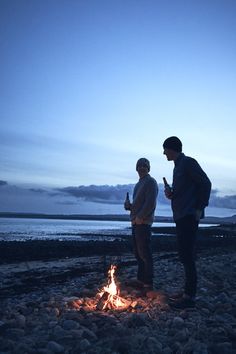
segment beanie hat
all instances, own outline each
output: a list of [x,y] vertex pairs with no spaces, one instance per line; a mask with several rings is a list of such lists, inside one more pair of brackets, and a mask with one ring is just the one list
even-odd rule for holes
[[136,166],[136,170],[137,170],[139,165],[145,165],[148,169],[149,172],[150,170],[150,163],[148,159],[144,158],[141,158],[137,161]]
[[176,137],[176,136],[172,136],[168,138],[164,141],[163,146],[163,148],[169,149],[173,150],[177,152],[182,152],[182,143],[179,138]]

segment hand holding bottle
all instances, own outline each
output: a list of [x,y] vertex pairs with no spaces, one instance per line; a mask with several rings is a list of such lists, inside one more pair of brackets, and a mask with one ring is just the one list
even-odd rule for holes
[[172,189],[168,183],[165,177],[163,177],[164,187],[165,187],[164,191],[165,195],[168,199],[171,199],[172,197]]
[[126,197],[124,204],[124,209],[126,210],[130,210],[131,209],[131,205],[129,197],[129,192],[127,192]]

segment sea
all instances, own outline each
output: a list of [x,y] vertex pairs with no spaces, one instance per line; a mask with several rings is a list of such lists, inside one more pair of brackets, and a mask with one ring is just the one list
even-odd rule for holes
[[[131,226],[129,221],[114,221],[80,220],[45,219],[23,218],[0,218],[0,241],[16,241],[39,240],[61,240],[59,241],[72,240],[84,241],[93,240],[106,240],[108,241],[121,240],[127,237],[131,236]],[[167,227],[174,226],[174,223],[161,223],[155,222],[152,227]],[[161,234],[153,234],[155,237]],[[205,227],[209,225],[204,225]]]

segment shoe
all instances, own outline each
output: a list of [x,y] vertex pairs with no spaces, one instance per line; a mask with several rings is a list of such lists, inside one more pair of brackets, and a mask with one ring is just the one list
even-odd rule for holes
[[187,298],[183,297],[179,299],[172,303],[170,303],[170,306],[175,309],[179,309],[182,310],[188,308],[194,308],[195,306],[195,301],[191,298]]
[[178,293],[174,293],[170,295],[169,294],[168,300],[172,302],[174,301],[174,302],[182,298],[184,294],[183,292],[176,292]]

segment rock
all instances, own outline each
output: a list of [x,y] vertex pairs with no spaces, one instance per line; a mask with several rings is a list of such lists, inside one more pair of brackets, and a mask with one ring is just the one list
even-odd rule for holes
[[145,341],[146,352],[150,353],[161,354],[163,353],[162,348],[162,344],[154,337],[148,337]]
[[0,331],[4,331],[2,330],[7,327],[6,323],[4,321],[0,321]]
[[72,320],[67,320],[63,321],[62,325],[63,329],[67,330],[76,329],[78,327],[78,323],[76,321]]
[[183,318],[177,316],[175,317],[174,318],[172,323],[172,327],[177,328],[175,329],[182,328],[184,326],[184,322],[185,323]]
[[189,330],[187,329],[183,329],[179,331],[178,331],[175,335],[173,339],[177,342],[186,342],[187,338],[188,340],[189,334]]
[[20,314],[16,316],[16,321],[19,327],[20,327],[24,328],[26,323],[26,317],[23,315]]
[[83,338],[85,338],[92,341],[95,341],[97,338],[96,334],[87,328],[83,328],[83,335],[82,333]]
[[[231,354],[235,352],[235,318],[236,314],[235,275],[228,268],[224,271],[224,262],[230,258],[230,264],[236,261],[236,254],[232,253],[225,258],[206,253],[204,257],[198,260],[199,273],[205,276],[200,278],[201,286],[200,295],[197,300],[197,305],[194,311],[185,310],[176,312],[171,309],[165,301],[164,293],[181,288],[183,278],[175,276],[182,268],[171,255],[161,258],[156,254],[155,272],[158,285],[162,284],[163,291],[150,292],[146,295],[125,286],[125,279],[136,274],[136,266],[134,262],[129,265],[130,255],[123,259],[127,265],[123,275],[121,270],[118,276],[121,289],[125,300],[129,301],[130,305],[125,311],[112,310],[102,311],[95,311],[97,289],[106,281],[98,274],[97,270],[80,277],[70,278],[62,284],[49,283],[44,288],[23,293],[19,296],[7,296],[0,301],[0,353],[8,354],[12,353],[23,354],[85,353],[94,354],[117,354],[121,353],[138,354],[174,354],[186,353],[199,354]],[[91,258],[92,269],[97,269],[97,258]],[[19,284],[20,275],[17,279],[11,278],[13,284]],[[82,262],[82,257],[76,259],[76,269],[79,268],[78,262]],[[89,288],[90,298],[82,291]],[[216,273],[217,275],[216,283],[211,282]],[[5,270],[0,277],[6,276]],[[24,277],[27,273],[24,266]],[[87,258],[83,260],[87,266]],[[50,267],[50,275],[54,268]],[[31,266],[31,280],[33,267]],[[168,282],[165,274],[168,273]]]
[[182,349],[184,353],[204,354],[208,354],[207,345],[198,341],[194,339],[190,338],[188,342],[184,345]]
[[89,339],[82,339],[79,344],[79,347],[81,351],[82,352],[87,349],[91,346],[91,343],[87,340]]
[[64,347],[56,342],[54,341],[50,341],[49,343],[48,341],[47,348],[47,349],[53,352],[54,353],[63,353],[64,351]]
[[29,346],[25,343],[20,343],[16,345],[14,349],[17,354],[23,354],[27,353],[32,352],[32,347]]
[[126,324],[128,328],[129,327],[136,328],[141,327],[146,325],[148,318],[146,314],[142,314],[143,313],[139,314],[132,314],[128,319]]
[[53,330],[53,334],[55,338],[55,339],[59,339],[65,337],[67,335],[67,331],[63,329],[60,325],[56,325],[54,329]]
[[211,345],[210,348],[214,354],[232,354],[232,344],[228,342],[222,342],[224,343],[219,343]]
[[6,333],[6,336],[12,339],[18,339],[22,338],[25,334],[25,331],[23,329],[17,328],[11,328],[7,329],[5,333]]

